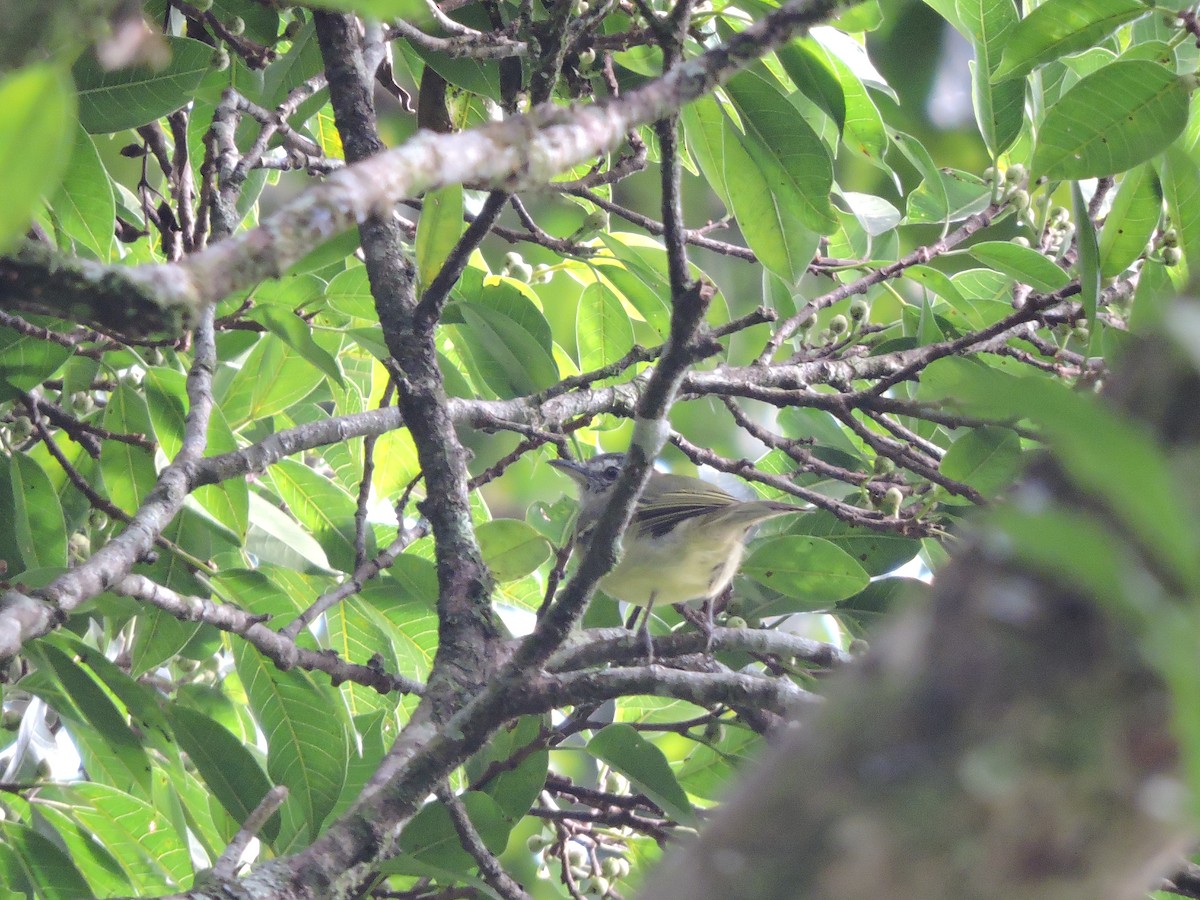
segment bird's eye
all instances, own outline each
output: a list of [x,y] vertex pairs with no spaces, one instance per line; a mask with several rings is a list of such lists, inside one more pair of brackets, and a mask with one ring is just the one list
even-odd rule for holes
[[605,468],[603,473],[606,480],[611,482],[615,482],[619,476],[620,472],[620,467],[615,465],[610,465]]

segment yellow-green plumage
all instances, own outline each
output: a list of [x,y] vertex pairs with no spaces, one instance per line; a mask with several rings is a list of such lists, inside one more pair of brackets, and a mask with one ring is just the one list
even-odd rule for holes
[[[616,567],[600,581],[600,589],[616,599],[645,608],[658,603],[699,602],[719,594],[731,582],[743,557],[745,536],[753,526],[771,517],[803,511],[798,507],[771,501],[742,501],[700,478],[652,473],[622,543],[623,554]],[[592,528],[607,506],[607,495],[620,472],[624,454],[603,454],[582,463],[562,460],[551,461],[580,485],[580,509],[576,524],[576,541],[585,544]]]

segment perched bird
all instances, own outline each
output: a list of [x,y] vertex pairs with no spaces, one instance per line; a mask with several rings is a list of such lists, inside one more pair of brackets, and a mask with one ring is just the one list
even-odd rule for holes
[[[702,479],[654,472],[650,476],[622,542],[623,554],[619,563],[598,584],[611,597],[646,609],[643,630],[648,622],[650,609],[654,604],[713,600],[730,584],[742,560],[745,536],[755,524],[780,515],[803,512],[800,507],[768,500],[743,501]],[[561,459],[549,463],[570,476],[580,487],[580,505],[575,528],[576,545],[585,547],[593,527],[606,508],[609,492],[619,477],[625,457],[622,453],[604,453],[581,462]]]

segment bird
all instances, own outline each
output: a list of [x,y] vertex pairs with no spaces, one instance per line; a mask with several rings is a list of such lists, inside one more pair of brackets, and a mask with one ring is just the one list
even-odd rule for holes
[[[742,562],[747,534],[753,526],[777,516],[805,512],[802,507],[769,500],[741,500],[709,482],[693,477],[652,472],[622,542],[623,553],[617,565],[600,580],[599,587],[611,597],[645,610],[641,628],[645,633],[654,603],[705,603],[711,624],[712,601],[728,587]],[[607,506],[608,496],[620,473],[626,457],[623,453],[603,453],[586,460],[554,459],[549,464],[571,477],[579,487],[579,508],[575,522],[575,547],[586,548],[593,528]]]

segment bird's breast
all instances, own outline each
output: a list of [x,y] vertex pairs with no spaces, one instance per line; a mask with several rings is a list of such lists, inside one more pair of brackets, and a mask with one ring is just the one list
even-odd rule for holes
[[735,534],[728,528],[712,527],[697,529],[689,522],[681,524],[662,536],[641,535],[625,537],[623,557],[616,568],[601,580],[600,588],[614,598],[637,606],[655,605],[704,600],[719,593],[729,584],[737,570],[744,550],[743,540],[748,527],[738,527]]

